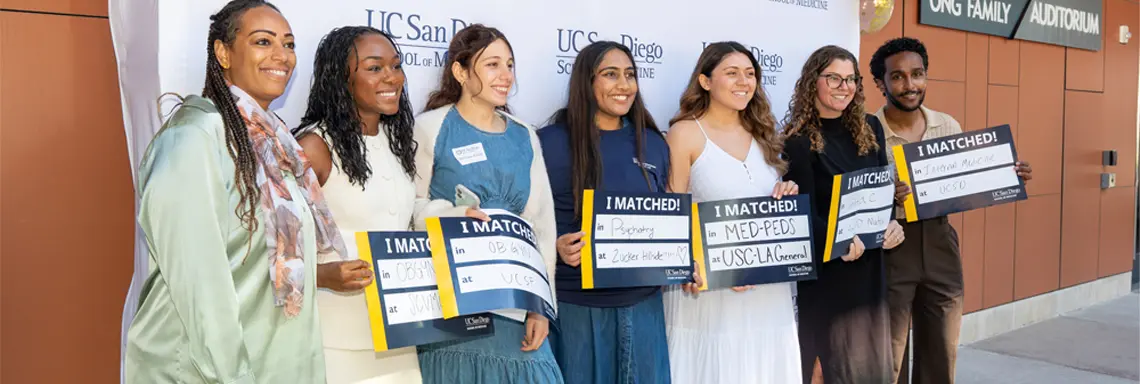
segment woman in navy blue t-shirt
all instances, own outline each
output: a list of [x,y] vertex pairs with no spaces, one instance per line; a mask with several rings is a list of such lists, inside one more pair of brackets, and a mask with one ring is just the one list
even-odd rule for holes
[[559,310],[558,327],[552,327],[551,343],[567,384],[604,383],[670,383],[670,374],[661,287],[646,287],[581,290],[581,195],[585,189],[631,192],[665,192],[668,184],[669,156],[668,146],[642,101],[638,88],[636,65],[627,47],[612,41],[600,41],[585,47],[578,55],[570,78],[568,104],[554,115],[553,124],[538,131],[554,198],[558,238],[557,247],[559,258],[555,275]]

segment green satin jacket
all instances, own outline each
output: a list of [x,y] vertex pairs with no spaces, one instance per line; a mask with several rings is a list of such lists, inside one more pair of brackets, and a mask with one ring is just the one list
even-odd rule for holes
[[[305,294],[301,314],[287,320],[281,307],[274,306],[264,230],[260,229],[251,234],[242,227],[234,211],[240,201],[234,178],[235,166],[226,148],[223,120],[210,100],[190,95],[154,138],[140,164],[138,193],[142,197],[138,219],[146,238],[150,256],[149,275],[141,294],[139,310],[129,330],[125,360],[126,383],[324,383],[325,372],[316,298],[316,234],[312,214],[303,200],[297,207],[303,214],[303,251],[307,268]],[[285,173],[286,184],[295,197],[302,194],[291,174]]]

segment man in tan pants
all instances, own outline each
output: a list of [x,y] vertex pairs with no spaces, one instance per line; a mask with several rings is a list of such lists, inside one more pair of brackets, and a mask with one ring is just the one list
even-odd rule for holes
[[[894,360],[894,383],[910,383],[906,361],[908,337],[913,322],[914,331],[914,383],[932,384],[953,383],[956,354],[962,314],[963,296],[963,272],[957,233],[944,216],[906,224],[904,211],[900,208],[897,216],[903,226],[906,240],[899,247],[888,251],[885,260],[891,318],[891,331]],[[938,138],[963,132],[960,124],[948,114],[932,110],[923,106],[927,79],[928,57],[924,45],[916,39],[904,37],[890,40],[877,50],[870,60],[871,72],[877,86],[887,99],[887,104],[875,114],[885,128],[888,157],[893,166],[893,146]],[[1015,165],[1017,174],[1025,180],[1031,179],[1031,169],[1027,163],[1019,162]],[[900,182],[899,194],[905,197],[910,190]]]

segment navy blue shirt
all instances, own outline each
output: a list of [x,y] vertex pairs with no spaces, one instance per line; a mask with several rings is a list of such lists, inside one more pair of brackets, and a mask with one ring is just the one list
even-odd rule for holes
[[[624,192],[665,192],[668,183],[669,149],[662,135],[650,129],[645,129],[643,133],[643,162],[638,161],[635,130],[631,123],[623,119],[623,126],[617,131],[600,131],[599,149],[602,166],[602,175],[599,185],[594,189]],[[575,213],[576,202],[572,184],[572,162],[569,128],[562,124],[554,124],[538,131],[552,191],[558,236],[581,231],[581,217]],[[636,304],[654,294],[661,287],[643,287],[581,290],[581,269],[564,264],[560,257],[557,262],[555,283],[559,301],[590,307],[621,307]],[[649,178],[648,183],[641,169],[644,168]]]

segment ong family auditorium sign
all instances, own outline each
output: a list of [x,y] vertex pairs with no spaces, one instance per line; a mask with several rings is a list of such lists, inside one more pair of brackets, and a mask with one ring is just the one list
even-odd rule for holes
[[1022,40],[1034,41],[1096,51],[1101,48],[1103,2],[1099,1],[1081,0],[920,0],[919,23]]

